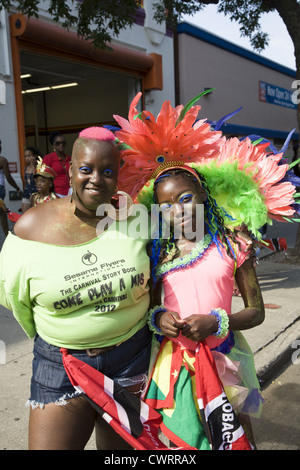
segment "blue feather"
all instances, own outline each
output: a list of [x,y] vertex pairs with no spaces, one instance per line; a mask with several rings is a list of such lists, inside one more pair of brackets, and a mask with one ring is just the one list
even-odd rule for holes
[[120,130],[122,128],[110,125],[103,125],[103,127],[111,131],[111,132],[115,132]]
[[300,178],[294,174],[295,173],[291,170],[288,170],[286,173],[286,174],[282,180],[280,180],[280,183],[285,182],[289,182],[293,184],[295,186],[300,187]]
[[298,214],[300,215],[300,204],[298,203],[293,203],[295,204],[291,204],[291,206],[297,213]]
[[207,121],[214,129],[216,131],[220,129],[224,122],[225,122],[240,111],[243,107],[241,107],[236,110],[224,116],[217,121]]
[[253,134],[249,135],[240,139],[241,142],[247,138],[248,138],[252,141],[255,141],[260,140],[260,143],[265,144],[266,142],[273,153],[274,154],[275,154],[279,153],[277,149],[272,143],[272,142],[267,139],[262,137],[262,136],[256,134]]
[[236,110],[226,115],[217,121],[214,130],[216,131],[220,129],[220,128],[223,124],[225,122],[236,114],[241,111],[243,107],[241,107]]
[[283,146],[279,152],[277,153],[283,153],[283,155],[286,151],[289,145],[290,141],[291,138],[296,129],[295,127],[288,135]]

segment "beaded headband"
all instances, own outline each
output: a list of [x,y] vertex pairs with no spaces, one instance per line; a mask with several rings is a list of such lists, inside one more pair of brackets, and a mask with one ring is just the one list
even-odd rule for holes
[[175,162],[179,164],[172,165],[171,162],[167,162],[171,164],[162,165],[156,170],[153,176],[154,181],[157,181],[161,175],[167,171],[176,170],[181,170],[179,169],[186,171],[194,176],[198,182],[201,187],[202,183],[199,176],[198,172],[194,169],[193,168],[183,164],[180,164],[179,162]]

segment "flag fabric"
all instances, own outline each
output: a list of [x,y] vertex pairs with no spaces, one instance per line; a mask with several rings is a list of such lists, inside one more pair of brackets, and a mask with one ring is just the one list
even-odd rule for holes
[[196,353],[195,369],[196,375],[196,382],[198,402],[202,422],[206,435],[213,450],[252,450],[253,448],[248,440],[244,431],[238,420],[236,415],[225,393],[217,372],[216,366],[210,350],[206,342],[199,343]]
[[251,450],[252,448],[225,393],[217,372],[216,366],[209,348],[205,342],[199,344],[196,352],[189,351],[175,342],[165,338],[162,343],[152,374],[151,379],[146,395],[145,401],[152,407],[160,411],[163,417],[161,428],[166,436],[177,445],[184,441],[200,450]]
[[161,429],[171,442],[179,446],[183,440],[199,450],[210,450],[211,448],[203,428],[200,415],[195,403],[196,392],[195,363],[195,354],[183,348],[177,343],[165,337],[162,343],[151,375],[151,379],[145,397],[145,401],[150,407],[159,411],[163,418],[161,425]]
[[[62,348],[61,351],[63,359],[63,363],[68,376],[74,388],[85,396],[85,397],[97,411],[120,436],[135,449],[140,450],[165,450],[169,449],[160,439],[158,435],[159,430],[162,419],[161,415],[133,394],[117,384],[111,379],[82,361],[69,354],[67,349]],[[182,442],[183,446],[176,448],[179,450],[194,450],[196,449]]]
[[282,251],[286,252],[287,250],[287,245],[286,238],[272,238],[268,239],[265,239],[261,245],[262,246],[264,246],[275,252],[284,250]]
[[7,208],[3,200],[0,197],[0,208],[7,213],[8,218],[13,222],[15,222],[20,218],[22,214],[14,213],[12,212],[8,209]]
[[15,223],[20,218],[22,214],[20,214],[12,212],[9,211],[7,214],[8,217],[11,222]]

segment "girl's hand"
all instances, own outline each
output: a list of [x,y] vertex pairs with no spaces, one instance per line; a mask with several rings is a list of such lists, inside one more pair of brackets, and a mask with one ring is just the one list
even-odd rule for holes
[[167,311],[157,315],[156,322],[159,327],[161,330],[163,335],[170,337],[176,338],[179,334],[181,329],[185,326],[185,321],[181,319],[180,318],[177,312],[175,312]]
[[245,260],[251,259],[252,260],[252,264],[255,269],[258,264],[258,259],[256,255],[258,244],[251,236],[251,233],[244,225],[237,228],[236,227],[235,233],[238,237],[246,243],[245,253],[247,253]]
[[195,314],[185,319],[185,324],[181,330],[182,335],[196,342],[200,342],[205,340],[209,336],[214,333],[218,330],[218,323],[216,317],[213,315],[195,315]]

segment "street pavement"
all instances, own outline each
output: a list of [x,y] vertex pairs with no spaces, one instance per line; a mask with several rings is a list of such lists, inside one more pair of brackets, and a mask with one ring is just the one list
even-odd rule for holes
[[[257,374],[263,386],[271,381],[280,367],[284,364],[289,364],[295,367],[300,368],[300,266],[273,262],[271,257],[267,257],[271,252],[264,248],[260,255],[260,263],[257,269],[257,273],[266,307],[266,317],[263,324],[243,333],[253,351]],[[0,411],[0,450],[27,450],[28,408],[24,406],[28,398],[31,373],[32,349],[32,340],[28,339],[9,311],[0,306],[0,390],[1,394]],[[294,248],[298,224],[283,224],[275,223],[273,227],[268,229],[267,237],[286,237],[288,247]],[[291,393],[295,404],[299,401],[299,378],[290,389],[286,385],[285,392],[281,396],[282,408],[289,407]],[[240,310],[243,306],[242,299],[234,296],[233,301],[232,312]],[[286,434],[280,443],[279,437],[273,447],[283,450],[288,438]],[[295,419],[299,422],[300,414],[299,407],[294,405]],[[92,438],[85,449],[89,450],[96,449]],[[300,449],[300,436],[297,444],[293,448]],[[285,425],[285,433],[289,432],[289,426]],[[273,426],[271,418],[267,423]]]
[[253,421],[254,436],[258,450],[300,450],[300,424],[299,399],[300,377],[300,361],[298,352],[298,358],[296,362],[289,361],[288,365],[279,371],[263,390],[264,403],[263,412],[261,418]]

